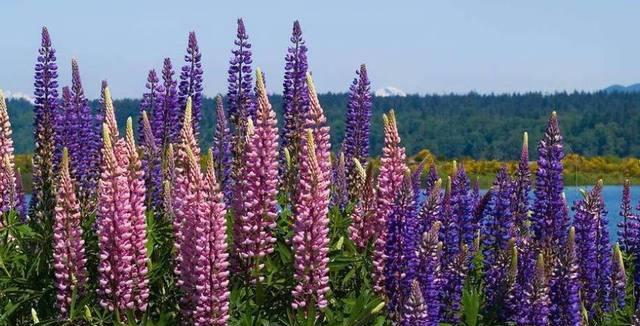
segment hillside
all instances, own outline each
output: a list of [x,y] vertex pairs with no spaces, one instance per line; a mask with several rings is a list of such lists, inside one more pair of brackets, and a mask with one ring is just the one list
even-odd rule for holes
[[[565,137],[566,152],[589,156],[640,156],[640,134],[637,129],[640,124],[640,93],[604,92],[594,93],[560,93],[549,95],[537,93],[506,95],[432,95],[424,96],[410,95],[403,97],[374,97],[374,126],[372,130],[372,148],[374,156],[379,154],[382,141],[381,114],[391,108],[395,108],[403,142],[409,154],[414,154],[425,148],[441,158],[451,158],[468,157],[476,159],[488,159],[507,160],[517,158],[523,130],[530,133],[531,145],[534,149],[546,123],[546,119],[552,110],[558,111],[562,131]],[[33,150],[31,131],[32,109],[28,101],[11,99],[8,103],[17,153],[27,153]],[[341,142],[344,131],[344,117],[347,100],[346,94],[323,94],[320,99],[330,122],[334,149]],[[214,120],[214,99],[206,99],[204,103],[203,138],[203,148],[211,142]],[[115,101],[117,116],[121,127],[128,115],[137,116],[139,101],[130,99]],[[271,99],[273,106],[281,111],[281,96],[273,95]],[[91,106],[98,106],[94,100]]]

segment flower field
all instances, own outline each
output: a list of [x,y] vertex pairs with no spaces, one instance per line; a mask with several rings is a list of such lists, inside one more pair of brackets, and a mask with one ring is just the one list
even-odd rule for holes
[[[0,325],[349,325],[640,325],[637,300],[640,295],[640,219],[631,202],[630,183],[625,181],[619,207],[605,207],[600,180],[583,192],[583,199],[570,203],[564,199],[564,164],[586,164],[594,161],[574,156],[565,159],[559,116],[551,111],[544,135],[537,142],[537,162],[529,162],[529,141],[526,131],[517,163],[500,166],[490,188],[484,193],[463,162],[437,166],[429,154],[416,166],[407,159],[393,109],[383,115],[384,141],[381,157],[370,156],[372,96],[366,65],[359,66],[349,91],[344,140],[340,148],[331,148],[329,125],[307,63],[307,49],[299,22],[295,21],[285,58],[283,114],[279,117],[269,101],[267,75],[253,65],[250,38],[240,18],[228,70],[228,94],[216,97],[216,107],[204,107],[202,58],[195,32],[189,33],[184,63],[178,70],[168,57],[159,71],[149,70],[138,119],[129,118],[125,126],[118,126],[109,85],[103,80],[99,111],[91,110],[82,85],[79,62],[71,60],[71,85],[59,87],[57,54],[48,30],[44,28],[35,67],[34,144],[31,185],[24,185],[16,161],[6,100],[0,90]],[[201,120],[206,113],[217,116],[211,148],[202,149]],[[617,243],[610,242],[609,214],[621,214]],[[27,203],[23,187],[33,190]]]

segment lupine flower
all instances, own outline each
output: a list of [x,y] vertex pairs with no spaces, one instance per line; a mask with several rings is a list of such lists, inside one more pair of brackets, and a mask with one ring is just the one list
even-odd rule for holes
[[362,250],[367,247],[367,246],[373,237],[375,231],[370,226],[376,217],[377,204],[376,199],[376,182],[374,176],[373,164],[368,164],[363,178],[362,172],[364,169],[358,161],[355,165],[360,175],[364,180],[361,190],[360,198],[355,207],[352,216],[352,222],[349,229],[350,238],[359,249]]
[[37,62],[35,66],[34,117],[34,131],[35,149],[33,157],[33,186],[31,204],[32,218],[40,220],[53,218],[53,213],[55,204],[54,183],[54,168],[53,163],[55,147],[55,130],[54,125],[56,108],[58,104],[58,97],[57,68],[55,51],[52,46],[47,27],[42,27],[42,40]]
[[332,172],[330,153],[331,148],[330,135],[330,129],[323,109],[320,104],[313,80],[311,74],[307,73],[306,79],[306,83],[308,91],[309,107],[305,121],[305,127],[312,130],[315,146],[317,151],[316,154],[320,170],[323,174],[324,180],[331,180],[331,170]]
[[470,194],[472,203],[473,203],[473,207],[476,207],[479,202],[481,198],[480,192],[479,177],[476,177],[472,182],[471,186],[471,190]]
[[153,131],[159,148],[165,151],[169,144],[177,144],[180,139],[180,113],[182,109],[178,107],[177,81],[174,78],[174,73],[171,61],[168,57],[164,59],[162,74],[163,84],[163,92],[161,96],[162,100],[162,109],[153,112]]
[[626,252],[627,251],[633,250],[637,247],[638,227],[638,222],[637,218],[632,212],[630,188],[630,181],[626,179],[623,185],[623,189],[619,215],[623,219],[618,225],[618,233],[619,241]]
[[18,202],[17,195],[15,171],[12,165],[9,154],[5,154],[0,163],[0,195],[3,195],[0,199],[0,219],[0,225],[1,227],[4,213],[18,209]]
[[554,272],[555,276],[558,280],[558,287],[562,295],[558,296],[560,302],[555,302],[551,307],[551,316],[550,320],[553,325],[574,325],[579,326],[584,324],[582,316],[580,296],[580,281],[578,273],[578,258],[576,249],[575,234],[575,227],[569,228],[569,235],[567,239],[566,249],[560,258],[560,262]]
[[440,320],[440,311],[442,292],[442,288],[443,282],[441,272],[441,267],[442,249],[443,243],[439,241],[439,234],[441,225],[441,221],[437,221],[432,224],[429,230],[423,233],[422,240],[419,249],[419,263],[416,278],[420,283],[422,295],[426,302],[428,302],[427,310],[428,322],[423,325],[427,326],[435,326],[439,324]]
[[69,155],[66,147],[63,151],[59,174],[56,198],[55,215],[53,230],[53,250],[56,299],[61,316],[67,318],[70,311],[74,293],[79,297],[85,289],[88,274],[86,267],[87,260],[85,254],[83,234],[80,209],[69,168]]
[[227,96],[229,117],[232,126],[234,130],[241,126],[242,120],[246,120],[247,116],[254,116],[252,88],[253,82],[253,74],[251,66],[252,62],[251,55],[251,45],[248,41],[248,37],[243,20],[240,17],[237,21],[237,38],[234,42],[237,48],[232,51],[233,56],[230,60],[230,66],[228,70],[228,83],[229,83]]
[[[10,210],[16,210],[22,216],[23,211],[22,207],[21,188],[21,177],[15,173],[14,154],[14,148],[13,144],[11,124],[9,119],[7,107],[3,92],[0,89],[0,156],[3,160],[0,169],[0,212],[4,213]],[[0,226],[2,223],[2,218],[0,218]]]
[[373,272],[374,288],[376,292],[380,293],[383,291],[384,283],[383,273],[385,262],[384,248],[387,241],[386,237],[387,229],[387,222],[392,211],[393,204],[401,186],[404,175],[408,169],[405,162],[405,152],[404,148],[400,146],[400,137],[398,133],[394,112],[390,111],[387,115],[383,115],[384,133],[384,145],[382,154],[378,179],[377,208],[377,215],[375,220],[370,227],[374,229],[377,236],[375,242],[373,262],[374,268]]
[[334,165],[333,170],[333,174],[332,178],[333,182],[332,203],[333,206],[337,206],[344,210],[348,202],[349,198],[347,190],[347,185],[346,166],[344,153],[340,151],[337,156],[337,164]]
[[157,211],[161,210],[163,206],[163,182],[162,159],[162,155],[161,150],[157,147],[149,119],[146,111],[142,111],[141,120],[142,127],[141,144],[143,154],[142,159],[142,165],[145,177],[145,186],[147,190],[147,205],[154,208]]
[[216,126],[215,128],[212,149],[214,157],[216,176],[222,186],[223,192],[225,196],[225,201],[229,203],[233,194],[233,190],[231,177],[231,173],[233,162],[232,151],[232,135],[230,131],[223,106],[222,98],[219,94],[216,98]]
[[420,206],[422,191],[423,193],[422,186],[422,174],[426,163],[426,159],[420,162],[416,167],[412,174],[411,179],[414,196],[414,200],[418,206]]
[[307,89],[306,76],[308,68],[307,59],[307,49],[305,42],[302,38],[302,33],[299,21],[293,22],[293,30],[290,40],[292,44],[288,47],[285,59],[285,70],[283,86],[283,109],[284,125],[282,133],[282,147],[288,149],[293,169],[287,172],[286,181],[290,184],[295,184],[297,177],[297,171],[300,152],[299,148],[304,134],[305,127],[305,118],[310,105],[309,93]]
[[321,165],[330,165],[330,162],[320,162],[321,158],[328,161],[328,152],[317,155],[322,149],[315,144],[312,130],[307,129],[307,142],[302,144],[299,195],[296,205],[296,214],[294,218],[294,236],[292,241],[295,255],[294,259],[295,277],[296,284],[292,292],[293,298],[292,307],[296,310],[310,309],[310,305],[314,304],[320,309],[326,308],[328,304],[325,296],[329,289],[329,272],[328,263],[329,239],[328,235],[329,229],[328,209],[329,201],[329,185],[330,181],[322,170]]
[[534,244],[528,233],[526,233],[517,239],[517,276],[515,282],[512,300],[510,304],[515,315],[515,320],[518,325],[531,325],[533,322],[530,308],[534,301],[534,297],[536,274],[536,258]]
[[435,223],[442,223],[441,216],[442,218],[442,201],[441,186],[442,180],[438,179],[431,188],[431,190],[426,199],[420,210],[419,215],[419,220],[421,221],[421,225],[419,229],[421,234],[430,230]]
[[258,273],[263,267],[262,259],[273,252],[273,246],[276,240],[273,233],[275,229],[278,209],[277,202],[278,170],[278,139],[276,115],[269,102],[260,69],[256,69],[257,108],[255,124],[245,148],[245,161],[252,163],[246,165],[243,182],[246,190],[246,198],[245,209],[242,216],[235,221],[240,223],[239,228],[242,241],[238,249],[241,258],[252,263],[253,272]]
[[604,200],[602,196],[602,180],[599,180],[597,186],[593,188],[597,189],[597,197],[600,209],[597,228],[598,240],[597,246],[598,256],[598,266],[597,270],[599,287],[599,291],[598,298],[600,302],[600,307],[606,312],[611,311],[611,296],[612,286],[611,282],[612,272],[612,246],[610,242],[609,231],[609,225],[608,212],[605,206]]
[[[406,326],[427,325],[429,320],[427,311],[428,307],[421,291],[419,282],[415,279],[411,285],[410,295],[402,307],[402,316],[400,325]],[[427,304],[431,305],[434,303],[430,302]]]
[[438,175],[436,167],[434,163],[432,163],[427,174],[423,188],[424,188],[426,193],[430,193],[432,188],[436,181],[440,179]]
[[453,169],[453,175],[451,189],[451,206],[452,212],[456,217],[459,224],[460,222],[461,239],[467,246],[471,247],[475,238],[479,228],[477,219],[476,221],[472,214],[474,209],[473,200],[470,191],[469,184],[469,180],[462,164],[458,166],[454,160]]
[[370,131],[372,114],[372,96],[366,66],[362,64],[349,89],[349,100],[347,106],[346,124],[345,129],[344,147],[347,176],[349,184],[349,192],[351,200],[355,200],[359,194],[359,189],[361,186],[357,173],[354,169],[353,159],[363,162],[368,158],[369,154]]
[[63,148],[73,148],[79,145],[76,138],[76,131],[79,126],[77,115],[73,107],[71,91],[67,85],[62,88],[62,97],[60,102],[54,115],[55,127],[55,142],[54,165],[57,171],[61,161]]
[[115,110],[109,88],[105,87],[103,91],[102,97],[104,98],[104,121],[103,126],[106,125],[108,129],[109,133],[108,133],[111,138],[111,142],[112,146],[116,144],[119,138],[119,132],[115,115]]
[[530,325],[537,326],[545,326],[549,325],[549,314],[550,308],[549,289],[545,273],[545,264],[543,254],[540,252],[536,261],[534,281],[534,290],[532,294],[532,301],[530,306],[524,309],[530,310],[531,317],[530,320]]
[[613,283],[612,300],[616,303],[618,308],[624,308],[625,306],[627,280],[624,263],[621,252],[619,244],[615,243],[613,250],[613,270],[612,275]]
[[564,214],[564,201],[562,196],[563,186],[563,170],[562,159],[564,158],[563,145],[558,123],[557,115],[554,111],[550,118],[543,137],[538,146],[538,169],[536,173],[535,198],[531,220],[535,238],[541,245],[552,250],[557,250],[563,246],[567,231],[568,225],[568,220],[566,214]]
[[20,216],[23,222],[26,221],[27,213],[27,204],[25,198],[25,193],[23,189],[23,180],[20,167],[15,169],[16,187],[16,209]]
[[185,64],[182,68],[180,76],[180,82],[178,88],[178,99],[179,107],[182,111],[186,106],[187,98],[191,97],[192,103],[192,119],[194,135],[197,139],[200,131],[201,111],[203,97],[202,95],[203,87],[202,85],[203,81],[202,77],[203,73],[201,61],[201,54],[197,42],[195,32],[190,32],[187,49],[187,53],[185,56]]
[[528,140],[528,134],[525,132],[523,136],[523,141],[520,160],[514,175],[514,199],[512,202],[512,210],[514,217],[516,227],[519,234],[522,234],[528,230],[527,221],[529,220],[528,216],[530,209],[529,198],[529,194],[531,186],[531,173],[529,167]]
[[514,236],[514,220],[511,208],[512,189],[512,184],[505,165],[499,171],[494,182],[492,191],[493,195],[488,206],[488,211],[484,216],[482,222],[482,243],[484,263],[485,288],[488,304],[493,307],[501,307],[504,303],[506,296],[502,291],[505,287],[504,282],[507,278],[508,267],[510,262],[509,244]]
[[[154,121],[154,125],[156,124],[155,119],[157,115],[159,119],[163,119],[163,113],[161,109],[163,101],[162,94],[164,90],[155,70],[151,69],[148,74],[145,86],[147,90],[143,95],[140,104],[140,115],[138,121],[138,135],[140,143],[145,143],[142,117],[142,113],[146,112],[151,115],[151,116]],[[156,141],[154,135],[153,141]]]

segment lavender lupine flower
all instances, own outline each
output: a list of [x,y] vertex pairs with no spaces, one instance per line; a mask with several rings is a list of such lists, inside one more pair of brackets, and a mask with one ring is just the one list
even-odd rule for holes
[[374,231],[376,235],[373,262],[374,267],[373,272],[374,288],[376,292],[382,293],[384,286],[383,272],[385,264],[385,259],[384,250],[387,240],[387,222],[392,211],[393,204],[402,184],[404,175],[408,169],[405,162],[405,149],[400,146],[400,138],[397,128],[394,111],[392,110],[387,115],[383,115],[384,133],[384,145],[381,160],[380,170],[378,178],[377,209],[377,213],[376,218],[370,226]]
[[417,165],[411,177],[414,196],[414,200],[419,207],[421,201],[420,201],[423,191],[421,187],[422,185],[422,174],[426,165],[426,158]]
[[543,247],[553,251],[562,248],[567,233],[568,221],[564,212],[564,201],[562,197],[563,185],[563,166],[561,161],[564,157],[562,138],[559,128],[557,115],[554,111],[550,118],[544,135],[538,146],[538,169],[536,173],[535,184],[535,200],[531,220],[535,238]]
[[86,267],[87,260],[85,254],[83,232],[81,225],[81,219],[80,206],[75,191],[69,167],[69,155],[66,147],[63,151],[58,181],[56,198],[55,215],[53,230],[53,249],[56,296],[57,305],[63,318],[68,317],[74,293],[80,298],[85,288],[88,273]]
[[[19,180],[15,173],[14,154],[14,149],[12,137],[12,130],[5,98],[3,93],[0,89],[0,157],[3,161],[0,170],[0,213],[4,213],[15,208],[21,215],[22,211],[21,206],[22,198],[19,197],[21,192],[17,185],[21,185],[21,177]],[[2,222],[2,218],[0,218],[0,226]]]
[[146,111],[142,111],[141,117],[142,131],[141,139],[142,155],[142,163],[145,179],[145,185],[147,192],[146,196],[147,200],[146,202],[149,207],[153,207],[156,211],[160,211],[163,207],[163,179],[162,156],[161,150],[157,147],[150,122]]
[[233,163],[232,150],[232,135],[229,128],[223,105],[222,96],[218,95],[216,98],[216,124],[213,141],[212,150],[214,155],[216,176],[222,187],[225,197],[225,201],[229,203],[233,194],[233,190],[231,176],[231,172]]
[[349,100],[347,106],[344,147],[347,176],[349,184],[349,192],[351,200],[355,200],[359,194],[359,189],[362,185],[358,183],[359,179],[353,165],[353,159],[360,161],[365,161],[369,155],[370,132],[372,113],[372,95],[369,81],[366,66],[362,64],[349,89]]
[[307,57],[307,49],[305,42],[302,38],[302,31],[299,22],[295,21],[293,24],[293,30],[290,40],[292,44],[287,50],[285,58],[285,70],[283,86],[283,107],[284,125],[282,133],[282,147],[288,149],[293,169],[287,172],[286,179],[289,184],[295,184],[297,177],[297,168],[299,160],[301,142],[303,142],[305,123],[305,117],[310,106],[309,93],[307,89],[306,76],[308,68]]
[[578,273],[578,258],[576,249],[575,234],[575,227],[569,228],[569,235],[567,239],[566,249],[560,258],[560,262],[557,268],[553,271],[557,279],[558,287],[562,295],[558,296],[560,302],[554,302],[551,307],[550,320],[553,325],[573,325],[577,326],[584,325],[581,308],[580,293],[580,281]]
[[538,326],[549,326],[549,315],[551,303],[549,297],[549,287],[547,283],[544,258],[542,252],[538,256],[535,267],[534,284],[534,289],[533,289],[531,306],[527,307],[531,315],[529,325]]
[[421,221],[421,225],[419,229],[420,234],[429,231],[435,223],[441,223],[442,211],[442,201],[441,186],[442,180],[438,179],[431,188],[431,190],[426,199],[420,210],[419,215],[419,220]]
[[[295,255],[294,260],[295,272],[294,276],[296,283],[292,293],[293,297],[292,307],[296,310],[305,310],[305,316],[313,303],[320,309],[326,308],[328,304],[325,296],[329,288],[329,272],[328,263],[329,239],[328,235],[329,229],[328,211],[330,191],[329,186],[330,181],[322,170],[321,166],[330,164],[328,157],[329,153],[318,154],[322,149],[315,144],[312,130],[307,129],[307,142],[302,144],[299,195],[296,205],[296,215],[294,219],[294,236],[292,240]],[[321,164],[321,159],[328,160]]]
[[180,115],[182,108],[178,106],[177,82],[174,78],[174,73],[171,61],[168,57],[164,59],[162,74],[163,84],[163,92],[161,95],[162,101],[161,110],[153,111],[153,130],[157,142],[157,146],[165,152],[169,144],[177,144],[180,140]]
[[244,214],[235,221],[240,223],[241,236],[240,257],[250,262],[254,273],[259,273],[263,266],[263,258],[273,252],[273,246],[276,240],[273,233],[276,226],[277,213],[278,209],[277,202],[278,172],[278,137],[276,115],[268,99],[261,71],[257,68],[256,75],[256,95],[257,109],[255,123],[245,148],[245,161],[252,163],[246,165],[243,182],[247,193]]
[[332,203],[333,206],[337,206],[342,209],[344,209],[348,202],[349,198],[347,190],[347,182],[346,165],[344,153],[340,151],[337,156],[337,164],[334,165],[333,170],[333,174],[332,178],[333,182]]
[[[148,74],[145,86],[147,90],[143,95],[140,104],[140,114],[138,120],[138,137],[140,143],[145,143],[142,117],[142,113],[146,112],[152,116],[154,127],[159,127],[155,120],[156,116],[160,119],[160,123],[162,123],[164,117],[161,109],[163,101],[161,93],[162,94],[164,90],[157,75],[156,71],[152,69]],[[155,135],[153,141],[156,142]]]
[[38,58],[35,68],[35,89],[34,94],[35,98],[34,113],[34,132],[35,148],[33,158],[33,186],[31,204],[30,203],[32,217],[36,220],[52,219],[55,204],[54,183],[54,167],[55,133],[54,129],[56,108],[58,104],[58,97],[57,68],[55,51],[52,47],[47,27],[42,27],[42,40]]
[[621,252],[619,244],[615,243],[613,250],[613,263],[612,282],[613,280],[612,299],[619,309],[625,307],[627,280],[624,263]]
[[247,116],[254,116],[252,88],[253,84],[253,74],[251,66],[252,62],[251,55],[251,45],[248,41],[248,37],[243,20],[240,17],[237,21],[237,38],[234,42],[237,48],[232,51],[233,56],[230,60],[230,66],[228,70],[228,83],[229,83],[227,96],[229,117],[232,126],[234,130],[242,126],[242,120],[246,120]]
[[631,234],[638,229],[631,224],[638,222],[633,215],[631,203],[630,182],[627,178],[623,185],[623,189],[619,215],[623,219],[618,225],[618,233],[619,241],[624,249],[627,252],[636,248],[637,244],[637,234]]
[[487,302],[490,307],[498,307],[503,306],[507,295],[502,291],[506,288],[504,282],[507,278],[508,267],[510,262],[509,244],[514,235],[514,221],[511,209],[512,188],[512,184],[505,165],[499,171],[493,184],[492,192],[493,194],[488,206],[488,211],[484,216],[482,220],[482,247],[484,262],[483,261]]
[[[410,294],[402,308],[402,315],[401,322],[398,324],[405,326],[428,325],[428,308],[427,303],[423,296],[419,282],[415,279],[411,285]],[[428,302],[429,306],[433,304],[432,302]]]
[[435,326],[439,324],[440,320],[442,289],[443,282],[441,272],[441,266],[442,250],[443,243],[439,241],[439,234],[441,225],[441,221],[437,221],[432,224],[429,230],[423,233],[422,240],[419,250],[419,263],[416,278],[420,283],[422,295],[425,300],[428,304],[427,309],[428,322],[423,325],[427,326]]
[[178,97],[178,101],[180,110],[184,110],[188,98],[190,97],[192,101],[192,119],[194,134],[197,139],[200,132],[201,110],[203,97],[202,95],[203,87],[202,85],[203,81],[202,77],[203,73],[201,61],[201,54],[197,42],[195,32],[191,31],[189,35],[187,50],[185,57],[185,64],[181,69]]
[[360,198],[355,207],[352,216],[352,222],[349,228],[350,238],[360,250],[364,250],[370,242],[374,235],[374,230],[370,226],[376,217],[377,204],[376,199],[376,182],[374,176],[373,164],[368,164],[363,178],[362,171],[364,170],[359,161],[356,161],[355,166],[364,182],[361,191]]
[[99,197],[98,201],[97,234],[99,245],[99,255],[100,259],[98,267],[99,282],[98,291],[101,305],[110,311],[118,310],[122,312],[135,307],[135,300],[133,296],[133,286],[132,272],[135,267],[134,262],[132,237],[133,229],[131,221],[131,215],[130,194],[126,168],[128,158],[125,142],[122,140],[115,144],[112,143],[109,127],[105,124],[103,131],[102,165],[98,191]]
[[146,212],[145,198],[146,192],[144,172],[134,139],[132,119],[130,116],[127,121],[125,140],[126,144],[127,166],[127,177],[129,188],[129,204],[131,208],[131,242],[133,253],[133,267],[131,276],[133,280],[133,295],[135,299],[136,309],[140,311],[145,311],[148,305],[149,289],[147,274],[148,274],[148,259],[146,247]]
[[514,199],[512,202],[512,210],[518,235],[527,232],[528,227],[527,222],[529,219],[528,215],[530,210],[529,195],[531,184],[531,173],[529,167],[528,140],[528,135],[526,131],[523,136],[523,141],[520,160],[514,175]]
[[453,169],[453,175],[451,189],[451,204],[452,212],[456,217],[459,224],[460,222],[461,240],[462,242],[471,248],[479,228],[477,220],[473,218],[473,199],[470,192],[469,184],[469,180],[462,164],[458,166],[454,160]]

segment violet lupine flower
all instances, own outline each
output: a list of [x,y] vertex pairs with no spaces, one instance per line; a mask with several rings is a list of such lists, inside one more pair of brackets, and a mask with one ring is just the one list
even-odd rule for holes
[[218,95],[216,98],[216,126],[215,128],[212,149],[214,157],[216,176],[222,186],[223,192],[225,196],[225,201],[229,203],[233,194],[233,190],[231,176],[233,162],[232,151],[232,135],[229,128],[223,105],[222,96]]
[[237,21],[237,38],[234,42],[237,48],[232,51],[233,56],[230,60],[230,66],[228,70],[228,83],[229,83],[227,95],[229,118],[234,131],[243,125],[242,120],[246,120],[248,116],[254,117],[252,88],[253,84],[253,74],[251,66],[252,62],[251,55],[251,45],[248,41],[248,37],[243,20],[240,17]]
[[147,190],[147,205],[154,208],[158,213],[163,207],[163,179],[162,156],[161,149],[157,147],[149,119],[146,111],[142,111],[141,117],[142,133],[140,137],[143,156],[142,157],[142,163],[145,179],[145,186]]
[[[60,165],[62,154],[62,149],[77,147],[78,143],[75,141],[76,131],[79,125],[76,114],[73,107],[71,91],[68,86],[62,87],[62,97],[54,115],[55,125],[55,142],[54,165],[56,171]],[[74,140],[76,144],[73,144]]]
[[162,99],[161,109],[153,112],[153,127],[154,135],[156,139],[157,146],[165,152],[169,144],[177,144],[180,140],[180,113],[182,108],[178,107],[178,103],[177,82],[174,78],[174,73],[171,61],[168,57],[164,59],[162,73],[163,85],[161,97]]
[[[307,315],[311,304],[315,304],[320,309],[327,308],[328,302],[325,296],[329,289],[329,269],[328,265],[329,259],[328,255],[329,247],[329,223],[328,212],[330,189],[330,180],[322,170],[322,165],[330,165],[328,152],[318,155],[320,151],[327,150],[316,146],[312,130],[307,129],[307,141],[302,146],[300,172],[299,197],[296,203],[296,214],[294,218],[294,236],[292,241],[295,255],[294,260],[295,273],[294,277],[296,284],[292,292],[293,300],[292,307],[296,310],[305,310]],[[320,160],[327,160],[321,163]]]
[[42,27],[42,40],[37,62],[35,66],[34,117],[34,131],[35,149],[33,157],[33,184],[32,197],[30,205],[32,217],[36,220],[53,219],[55,201],[54,186],[54,172],[55,132],[55,113],[57,109],[58,101],[57,68],[55,50],[52,46],[47,27]]
[[67,318],[70,311],[74,291],[79,298],[85,289],[88,277],[86,266],[87,260],[85,254],[83,232],[81,225],[81,215],[79,202],[76,195],[69,167],[69,153],[64,147],[60,168],[57,188],[54,223],[53,228],[53,247],[54,269],[57,305],[63,318]]
[[492,196],[488,206],[488,211],[484,216],[482,220],[482,247],[484,262],[485,289],[487,298],[487,302],[490,307],[500,307],[504,305],[504,299],[507,297],[503,291],[505,289],[504,282],[507,278],[508,267],[510,262],[509,244],[514,235],[514,220],[511,208],[511,200],[513,191],[511,179],[508,174],[506,166],[502,166],[497,175],[492,188]]
[[332,178],[333,182],[332,202],[332,206],[337,206],[341,209],[345,208],[349,200],[349,196],[347,190],[347,182],[346,165],[344,153],[340,151],[337,156],[337,164],[334,165]]
[[[428,310],[427,302],[423,297],[420,285],[418,281],[414,280],[411,284],[410,294],[402,308],[402,317],[399,324],[405,326],[429,325],[428,322],[429,319],[427,310]],[[432,302],[428,302],[429,306],[433,304]]]
[[527,307],[530,311],[531,317],[530,321],[533,326],[549,326],[549,315],[551,303],[549,297],[549,287],[547,282],[544,258],[542,252],[538,256],[535,267],[534,286],[534,290],[532,294],[532,299],[531,306]]
[[127,175],[128,156],[125,141],[121,140],[112,145],[112,138],[109,128],[106,124],[103,128],[102,168],[98,188],[99,197],[98,201],[97,234],[99,244],[98,291],[101,306],[111,311],[118,310],[122,312],[135,307],[135,300],[133,296],[133,286],[132,272],[135,267],[132,238],[133,229],[131,219],[130,193]]
[[619,244],[616,243],[613,248],[612,281],[613,281],[612,298],[618,308],[624,308],[625,306],[627,280],[624,263],[621,252]]
[[396,197],[402,185],[404,175],[408,169],[405,162],[405,149],[400,146],[400,137],[398,133],[394,111],[392,109],[388,114],[383,115],[384,133],[384,145],[381,159],[379,177],[378,175],[377,212],[376,218],[370,226],[374,231],[377,236],[375,240],[373,263],[374,267],[373,272],[374,289],[377,293],[381,293],[384,289],[384,277],[383,272],[385,264],[385,257],[384,252],[387,239],[387,222],[392,212],[393,205]]
[[630,182],[627,178],[624,182],[619,215],[623,220],[618,225],[618,233],[619,241],[624,249],[624,250],[628,252],[637,248],[637,236],[639,235],[634,233],[639,229],[636,225],[637,221],[632,211],[630,188]]
[[417,209],[414,199],[410,175],[408,172],[405,177],[401,188],[393,204],[392,212],[387,222],[387,242],[385,246],[385,254],[386,260],[384,269],[385,283],[385,292],[387,300],[387,308],[393,320],[400,321],[402,314],[402,307],[410,295],[411,284],[415,278],[419,263],[417,253],[421,236],[419,232],[419,223],[417,215]]
[[298,165],[300,152],[300,145],[303,141],[305,125],[305,118],[310,105],[309,92],[307,89],[306,77],[308,68],[307,57],[307,49],[305,42],[302,38],[302,31],[299,22],[296,20],[293,24],[292,36],[290,37],[291,44],[287,50],[285,58],[285,70],[283,86],[283,109],[284,125],[282,133],[282,147],[288,149],[293,168],[291,171],[287,171],[287,179],[290,184],[295,184],[297,177],[296,169]]
[[512,202],[512,211],[514,216],[515,224],[518,234],[522,234],[528,231],[527,221],[529,220],[528,214],[530,210],[529,195],[531,184],[531,174],[529,166],[528,141],[528,135],[526,131],[523,136],[523,141],[520,160],[514,175],[514,199]]
[[[142,116],[142,112],[146,112],[151,115],[154,127],[161,127],[162,125],[158,126],[155,120],[156,118],[160,119],[160,123],[162,123],[164,116],[161,108],[163,103],[162,94],[164,90],[155,70],[151,69],[148,74],[145,86],[147,90],[143,95],[140,104],[140,115],[138,119],[138,138],[140,143],[145,143]],[[155,135],[153,141],[156,142]]]
[[530,308],[534,301],[535,279],[536,262],[535,245],[529,233],[524,233],[521,237],[517,239],[517,274],[515,282],[513,294],[512,309],[515,315],[515,320],[518,325],[530,325],[533,323]]
[[245,166],[243,184],[247,191],[245,209],[242,216],[236,220],[240,225],[242,243],[239,248],[239,257],[251,263],[253,273],[259,273],[263,266],[263,258],[272,253],[274,244],[276,240],[273,233],[276,226],[278,208],[277,204],[278,170],[278,137],[276,115],[269,102],[261,71],[257,68],[256,75],[256,95],[257,109],[255,123],[245,148],[245,161],[252,163]]
[[201,110],[203,97],[202,95],[203,87],[202,85],[203,81],[202,77],[203,73],[201,61],[201,54],[197,42],[195,32],[191,31],[189,35],[187,50],[185,57],[185,64],[182,68],[180,76],[180,82],[178,88],[178,101],[180,110],[184,110],[188,98],[190,97],[192,101],[192,119],[194,135],[197,139],[200,132],[200,122],[202,117]]
[[580,293],[580,281],[578,273],[578,261],[575,238],[575,227],[569,228],[569,235],[567,239],[566,249],[560,258],[560,262],[557,267],[553,272],[558,284],[556,285],[561,293],[558,297],[559,301],[553,303],[551,307],[550,320],[553,325],[572,325],[579,326],[584,324],[581,308]]
[[[12,137],[12,130],[5,98],[3,93],[0,89],[0,157],[3,160],[0,169],[0,214],[15,209],[22,217],[23,210],[21,206],[22,198],[20,198],[21,194],[21,177],[15,173],[14,154],[14,149]],[[2,223],[2,218],[0,218],[0,226]]]
[[426,159],[420,162],[416,167],[413,173],[412,174],[411,179],[414,196],[414,200],[419,207],[420,205],[421,197],[423,191],[421,187],[422,181],[422,175],[424,168],[426,164]]
[[462,164],[458,166],[454,160],[453,175],[451,189],[451,204],[452,212],[456,217],[459,224],[460,222],[461,241],[472,249],[473,243],[479,229],[478,222],[473,216],[473,199],[470,192],[469,184],[469,180]]
[[598,256],[598,267],[597,269],[599,288],[598,298],[600,302],[600,307],[606,312],[611,311],[611,296],[612,286],[611,282],[612,272],[612,246],[610,242],[609,231],[609,225],[608,212],[605,206],[604,200],[602,196],[602,180],[599,180],[596,186],[598,202],[600,210],[599,214],[597,230],[598,238],[597,248]]
[[437,173],[437,169],[434,163],[432,163],[427,174],[427,176],[425,180],[423,188],[424,188],[426,193],[431,193],[431,190],[434,185],[440,178]]
[[555,110],[550,118],[544,135],[538,146],[538,167],[535,180],[535,200],[531,220],[535,238],[541,246],[553,251],[563,247],[567,232],[568,221],[564,211],[564,201],[562,196],[563,188],[563,170],[562,159],[564,158],[562,138],[559,128],[557,116]]
[[[374,235],[374,230],[370,227],[372,222],[375,221],[377,208],[376,193],[376,182],[374,176],[373,164],[368,164],[366,171],[364,174],[364,181],[361,190],[360,198],[355,207],[352,216],[352,222],[349,229],[350,238],[359,249],[363,250],[367,247]],[[362,179],[362,172],[363,168],[358,160],[355,165]]]
[[442,215],[442,201],[441,186],[442,180],[438,179],[431,188],[431,190],[426,199],[419,212],[419,220],[421,221],[421,225],[419,228],[419,233],[421,234],[430,230],[435,223],[442,223],[441,219]]
[[423,233],[419,250],[419,263],[416,278],[420,283],[422,295],[426,302],[428,302],[427,311],[428,319],[424,326],[435,326],[439,324],[440,320],[442,289],[443,282],[441,272],[441,263],[443,244],[439,239],[439,234],[441,225],[441,221],[437,221],[432,224],[429,230]]
[[366,66],[362,64],[349,89],[349,100],[347,106],[344,147],[347,176],[349,184],[349,192],[351,200],[355,200],[359,194],[359,190],[361,184],[353,165],[353,159],[360,161],[365,161],[369,155],[370,132],[372,113],[372,95],[369,81]]

